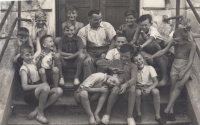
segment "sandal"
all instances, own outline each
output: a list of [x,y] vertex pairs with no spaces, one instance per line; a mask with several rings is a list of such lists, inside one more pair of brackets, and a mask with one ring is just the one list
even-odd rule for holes
[[37,115],[36,118],[37,121],[43,124],[48,124],[50,122],[43,116],[41,116]]
[[166,121],[164,119],[160,118],[156,119],[155,117],[155,119],[159,124],[160,125],[166,125]]
[[59,85],[63,86],[65,84],[64,79],[65,78],[60,78],[59,83]]

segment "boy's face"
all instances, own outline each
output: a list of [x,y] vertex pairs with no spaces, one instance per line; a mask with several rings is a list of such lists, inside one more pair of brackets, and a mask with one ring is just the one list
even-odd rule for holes
[[18,35],[17,37],[20,41],[20,43],[21,41],[23,45],[26,41],[28,41],[29,37],[30,36],[23,35],[25,36],[21,35]]
[[140,22],[141,30],[145,31],[143,32],[148,32],[151,25],[148,19],[147,20]]
[[132,56],[131,52],[121,53],[120,51],[120,60],[124,63],[130,62],[132,57]]
[[180,36],[178,36],[174,38],[174,40],[175,44],[176,44],[180,45],[185,44],[186,40],[185,40]]
[[69,37],[73,37],[75,33],[75,27],[73,26],[68,27],[70,28],[65,28],[65,34]]
[[126,37],[116,37],[115,45],[118,50],[120,49],[121,45],[128,43],[127,42]]
[[137,66],[140,70],[141,69],[144,67],[144,59],[140,54],[138,55],[133,58],[134,62]]
[[49,37],[45,39],[43,45],[44,48],[49,50],[53,51],[54,47],[54,43],[52,37]]
[[22,58],[25,60],[23,61],[29,64],[32,63],[34,54],[35,53],[31,50],[26,49],[26,51],[25,49],[22,53]]
[[130,15],[126,16],[125,20],[126,18],[126,23],[129,25],[133,25],[135,21],[135,19],[133,15]]
[[107,86],[112,87],[116,86],[120,86],[120,84],[119,80],[117,76],[112,76],[108,78],[106,84],[107,82]]
[[42,19],[40,20],[36,20],[36,24],[37,28],[42,28],[45,24],[46,20]]
[[71,10],[67,12],[67,18],[71,21],[77,20],[76,19],[78,15],[76,10]]

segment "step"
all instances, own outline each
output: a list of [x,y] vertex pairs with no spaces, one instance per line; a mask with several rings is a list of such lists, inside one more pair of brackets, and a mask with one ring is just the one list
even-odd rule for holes
[[[86,114],[81,114],[75,115],[70,114],[66,115],[56,115],[46,116],[46,117],[50,122],[50,124],[48,125],[88,125],[88,118]],[[8,122],[7,125],[41,125],[35,120],[27,120],[27,116],[11,116],[11,117]],[[142,114],[142,122],[139,124],[136,125],[157,125],[159,124],[155,121],[155,117],[153,113],[152,113],[153,108],[148,108],[146,112]],[[111,115],[110,124],[108,125],[127,125],[126,116],[126,115],[119,113],[117,114],[113,114]],[[188,117],[184,114],[176,114],[176,121],[172,122],[171,121],[167,121],[167,125],[190,125],[191,123]],[[102,115],[99,116],[102,117]]]

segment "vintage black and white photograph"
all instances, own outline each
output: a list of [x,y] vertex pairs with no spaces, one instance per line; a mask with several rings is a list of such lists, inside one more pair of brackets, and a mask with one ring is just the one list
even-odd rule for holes
[[200,0],[0,0],[0,125],[112,125],[200,125]]

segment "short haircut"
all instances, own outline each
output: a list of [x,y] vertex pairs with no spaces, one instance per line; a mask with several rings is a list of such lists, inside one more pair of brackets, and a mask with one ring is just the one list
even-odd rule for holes
[[132,16],[136,18],[137,16],[137,12],[136,11],[131,9],[131,10],[126,11],[125,13],[125,17],[130,15],[134,15]]
[[152,24],[152,16],[149,14],[145,14],[141,16],[140,15],[139,22],[142,22],[148,19],[150,24],[151,22]]
[[182,37],[184,39],[188,39],[189,38],[189,34],[187,30],[184,28],[179,28],[176,30],[175,31],[173,35],[173,38],[180,37]]
[[21,56],[25,51],[31,52],[30,53],[34,51],[33,47],[27,44],[22,44],[20,47],[20,52]]
[[115,41],[117,37],[125,37],[126,38],[125,34],[121,33],[122,32],[117,32],[115,36],[113,38]]
[[45,35],[41,37],[40,40],[41,47],[43,47],[44,42],[46,38],[53,37],[50,35]]
[[96,9],[94,9],[88,12],[88,16],[90,17],[94,16],[92,15],[95,14],[99,15],[100,13],[100,11]]
[[133,59],[139,55],[140,55],[144,58],[140,52],[136,52],[135,54],[134,52]]
[[71,24],[73,23],[67,22],[64,27],[64,30],[68,29],[72,26],[75,28],[73,29],[77,29],[75,27],[75,25]]
[[66,9],[67,7],[66,12],[70,11],[74,11],[74,9],[77,13],[78,12],[78,8],[75,6],[67,6]]
[[129,53],[133,54],[134,52],[134,47],[132,45],[128,44],[123,44],[120,48],[120,52],[123,53],[131,52]]
[[29,30],[28,29],[24,27],[20,27],[18,31],[17,32],[17,36],[29,36]]

